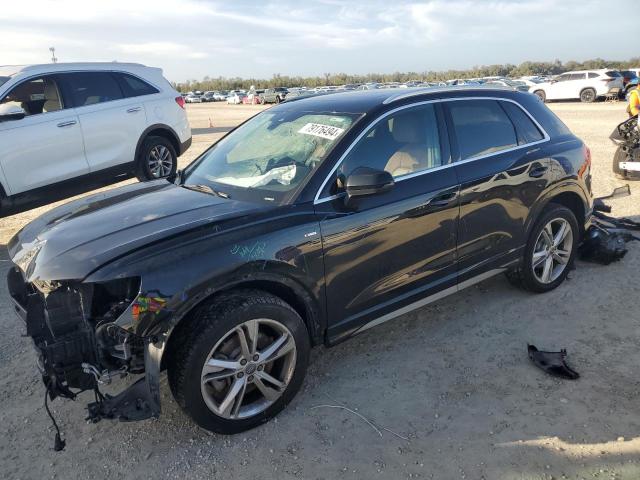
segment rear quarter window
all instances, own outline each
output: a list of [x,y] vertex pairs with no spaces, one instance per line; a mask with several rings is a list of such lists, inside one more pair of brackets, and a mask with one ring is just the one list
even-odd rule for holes
[[159,93],[157,89],[146,82],[134,76],[123,73],[114,73],[118,80],[125,96],[128,97],[134,97]]
[[458,101],[446,102],[451,115],[461,158],[463,160],[489,154],[518,146],[518,141],[515,128],[513,124],[498,102],[494,100],[464,100]]
[[519,145],[527,144],[539,141],[544,139],[544,135],[531,119],[528,114],[524,112],[522,108],[512,102],[502,101],[500,103],[516,126],[516,131]]

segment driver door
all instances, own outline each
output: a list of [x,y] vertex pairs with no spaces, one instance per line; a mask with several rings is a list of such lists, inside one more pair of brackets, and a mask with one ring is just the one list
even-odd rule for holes
[[0,104],[13,104],[24,109],[26,114],[23,119],[0,122],[0,143],[3,147],[0,162],[7,181],[7,194],[13,195],[89,173],[89,168],[85,155],[82,132],[78,118],[73,108],[67,108],[67,104],[61,95],[59,86],[55,76],[43,76],[23,81],[15,86],[0,100]]
[[[458,198],[458,183],[455,171],[451,166],[448,143],[439,104],[428,104],[404,109],[379,120],[366,130],[329,180],[315,207],[319,217],[324,253],[327,306],[329,322],[328,336],[332,342],[349,335],[364,325],[439,291],[456,285],[456,240],[459,211]],[[395,184],[389,192],[360,197],[352,203],[346,204],[342,186],[351,172],[362,166],[387,171],[393,175]]]

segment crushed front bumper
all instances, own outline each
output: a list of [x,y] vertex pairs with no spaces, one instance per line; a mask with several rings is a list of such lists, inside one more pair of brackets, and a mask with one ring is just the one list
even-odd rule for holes
[[[127,374],[126,363],[122,369],[114,369],[113,363],[106,359],[104,336],[109,334],[109,324],[100,325],[91,321],[85,311],[81,289],[61,288],[46,295],[26,280],[21,270],[17,266],[10,269],[7,277],[8,287],[15,311],[25,324],[27,335],[32,338],[38,357],[38,367],[49,396],[52,400],[57,397],[73,399],[82,391],[93,389],[96,393],[96,401],[88,405],[88,419],[95,422],[105,418],[127,421],[141,420],[160,416],[159,376],[163,339],[153,336],[136,338],[138,349],[144,358],[144,376],[115,396],[103,395],[100,391],[100,384],[110,383],[112,377]],[[123,331],[120,327],[114,326],[113,330],[127,342],[133,335]]]

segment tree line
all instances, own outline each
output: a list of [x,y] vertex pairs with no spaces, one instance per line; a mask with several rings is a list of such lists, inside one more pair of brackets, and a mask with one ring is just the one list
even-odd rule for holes
[[608,68],[622,70],[629,68],[640,67],[640,57],[635,57],[625,61],[610,61],[599,58],[587,60],[582,62],[570,61],[564,63],[559,60],[551,62],[542,62],[526,61],[519,65],[505,64],[476,66],[466,70],[429,71],[417,72],[371,73],[363,75],[354,75],[343,73],[326,73],[321,76],[304,77],[283,75],[276,73],[269,79],[248,78],[232,77],[234,78],[220,77],[214,78],[206,76],[201,80],[190,80],[180,83],[172,82],[173,86],[180,91],[197,91],[243,89],[249,89],[252,85],[258,88],[289,87],[302,86],[311,88],[322,86],[351,84],[398,82],[402,83],[411,81],[432,82],[437,82],[463,78],[475,78],[491,76],[513,77],[514,78],[531,75],[555,75],[568,71]]

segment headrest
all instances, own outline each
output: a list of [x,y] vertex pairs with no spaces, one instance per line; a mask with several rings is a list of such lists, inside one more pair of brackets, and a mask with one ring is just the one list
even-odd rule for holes
[[400,143],[424,143],[426,137],[424,115],[419,112],[406,112],[393,118],[392,133],[394,140]]
[[44,92],[45,100],[49,101],[51,100],[56,101],[59,99],[58,95],[58,91],[56,86],[54,82],[45,81],[44,90]]

